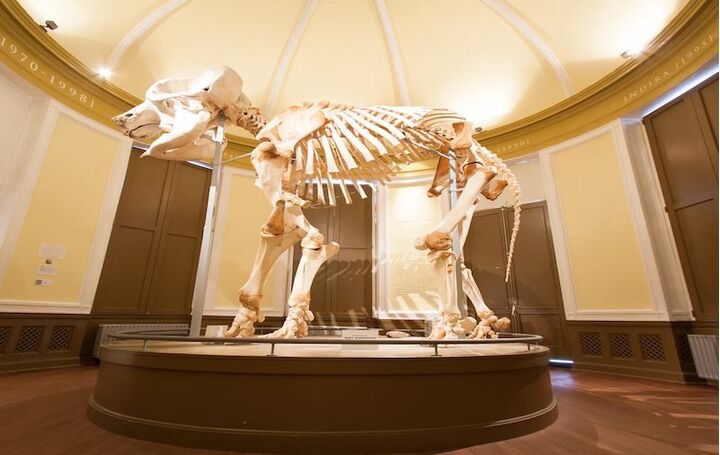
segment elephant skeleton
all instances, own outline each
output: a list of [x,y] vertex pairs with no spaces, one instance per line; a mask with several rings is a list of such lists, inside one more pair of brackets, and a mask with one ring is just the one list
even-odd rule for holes
[[[144,103],[112,119],[126,135],[140,139],[157,137],[143,156],[178,160],[211,159],[219,125],[223,118],[230,124],[241,126],[253,134],[260,142],[250,155],[257,175],[256,184],[273,205],[271,215],[261,230],[261,243],[249,278],[239,291],[240,309],[225,337],[245,337],[254,335],[255,324],[264,320],[260,305],[264,283],[278,257],[297,242],[301,242],[302,254],[290,293],[287,315],[281,328],[268,336],[275,337],[304,337],[313,318],[310,308],[310,290],[314,277],[323,263],[338,253],[338,243],[325,244],[323,234],[308,222],[302,210],[312,204],[334,206],[341,200],[352,203],[348,186],[353,186],[361,198],[368,197],[359,181],[387,182],[406,164],[440,156],[428,196],[436,197],[449,186],[452,164],[462,192],[443,220],[429,233],[417,241],[415,247],[426,251],[439,288],[441,321],[430,334],[430,338],[453,338],[466,335],[472,338],[492,338],[511,324],[507,318],[497,318],[485,303],[469,269],[454,256],[451,233],[458,229],[461,252],[479,197],[495,200],[507,187],[511,191],[515,215],[505,275],[508,280],[520,216],[520,188],[514,175],[500,159],[472,138],[473,126],[462,117],[448,110],[427,107],[347,106],[322,102],[295,106],[267,121],[242,92],[242,79],[232,69],[224,67],[207,71],[194,78],[169,79],[156,82],[148,89]],[[463,290],[475,307],[479,320],[462,318],[458,303],[456,273],[461,273]],[[454,270],[458,262],[461,270]]]

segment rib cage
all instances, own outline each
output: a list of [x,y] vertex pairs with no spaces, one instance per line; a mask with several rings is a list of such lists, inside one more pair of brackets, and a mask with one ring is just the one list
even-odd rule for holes
[[[352,185],[363,200],[367,195],[358,181],[377,181],[385,183],[405,165],[435,157],[433,151],[448,150],[455,133],[452,124],[465,121],[464,117],[445,109],[422,107],[391,107],[385,106],[351,107],[326,104],[319,106],[328,122],[298,142],[293,153],[294,162],[289,170],[302,174],[295,190],[297,195],[319,206],[336,206],[338,197],[335,193],[335,184],[339,187],[342,196],[346,203],[352,202],[346,185]],[[498,177],[508,182],[514,214],[514,220],[507,257],[505,281],[509,279],[515,242],[519,228],[521,191],[516,178],[503,161],[493,153],[473,141],[484,165],[490,166],[496,170]]]
[[[293,170],[303,175],[298,180],[297,194],[317,205],[336,205],[340,196],[348,203],[352,201],[346,185],[352,185],[363,199],[368,196],[358,182],[376,180],[384,184],[405,165],[434,157],[432,150],[446,150],[454,134],[451,123],[466,121],[463,117],[448,110],[424,107],[391,107],[385,106],[351,107],[332,105],[321,109],[328,122],[297,143],[294,152]],[[336,186],[340,189],[341,195],[336,194]]]

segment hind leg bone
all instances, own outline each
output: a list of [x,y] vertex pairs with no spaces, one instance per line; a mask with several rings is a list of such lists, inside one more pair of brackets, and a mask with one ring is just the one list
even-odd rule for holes
[[430,336],[432,338],[456,338],[460,334],[475,327],[468,327],[469,322],[472,326],[472,321],[462,319],[458,304],[455,260],[456,256],[452,249],[451,231],[457,227],[473,206],[487,182],[494,177],[496,173],[478,165],[474,168],[469,170],[465,188],[454,206],[447,215],[435,229],[418,242],[416,248],[429,250],[428,255],[435,276],[437,281],[440,295],[442,321]]
[[[466,325],[466,329],[470,333],[466,336],[470,338],[497,338],[497,332],[509,328],[511,321],[507,318],[498,318],[489,307],[485,304],[484,300],[470,269],[465,266],[464,257],[461,256],[460,269],[463,291],[471,301],[474,307],[479,320]],[[472,220],[476,207],[476,202],[470,208],[467,213],[461,224],[460,249],[462,251],[467,238]],[[472,324],[476,324],[471,328]]]

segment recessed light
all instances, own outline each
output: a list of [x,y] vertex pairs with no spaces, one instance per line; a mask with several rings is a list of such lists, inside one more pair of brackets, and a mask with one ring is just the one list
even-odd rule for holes
[[645,47],[640,45],[636,45],[631,47],[630,47],[621,54],[621,57],[625,58],[629,58],[637,56],[643,53],[645,48]]
[[96,70],[97,73],[101,78],[106,79],[110,78],[112,75],[112,70],[106,67],[102,67]]

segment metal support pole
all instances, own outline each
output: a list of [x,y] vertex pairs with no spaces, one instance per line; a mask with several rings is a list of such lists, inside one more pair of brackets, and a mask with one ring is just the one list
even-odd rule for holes
[[205,301],[205,297],[216,221],[218,200],[221,188],[222,166],[222,159],[225,117],[222,111],[218,116],[217,132],[215,137],[216,145],[212,168],[211,181],[209,191],[201,246],[192,301],[192,310],[190,330],[190,336],[199,336],[200,332]]
[[[463,288],[462,276],[460,272],[461,260],[463,252],[460,243],[460,235],[462,223],[467,221],[463,220],[453,231],[452,236],[452,248],[455,255],[455,266],[453,271],[456,280],[457,304],[459,310],[462,318],[468,317],[466,298]],[[449,210],[453,208],[457,202],[458,195],[457,174],[456,164],[457,162],[455,153],[451,150],[448,155],[449,165],[449,186],[448,190],[449,200]]]

